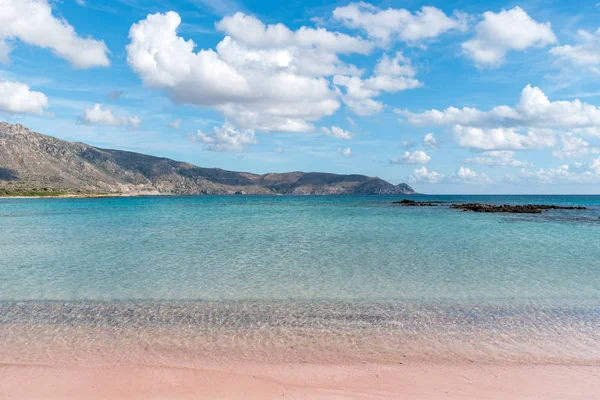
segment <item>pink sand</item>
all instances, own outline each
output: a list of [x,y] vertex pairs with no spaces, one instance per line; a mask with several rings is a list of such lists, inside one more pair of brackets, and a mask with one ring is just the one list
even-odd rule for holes
[[149,399],[282,399],[462,399],[592,399],[600,397],[600,366],[534,365],[459,363],[360,364],[337,365],[307,364],[256,364],[247,363],[211,368],[179,368],[131,365],[111,366],[66,366],[11,364],[0,364],[0,400],[16,399],[89,399],[94,400]]

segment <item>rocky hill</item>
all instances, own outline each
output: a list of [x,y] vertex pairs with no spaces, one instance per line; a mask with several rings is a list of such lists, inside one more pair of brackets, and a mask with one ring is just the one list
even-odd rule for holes
[[0,122],[0,194],[37,193],[86,194],[115,194],[132,195],[155,194],[179,195],[220,194],[296,194],[300,195],[319,194],[414,194],[413,188],[405,184],[394,185],[379,178],[360,175],[341,175],[325,173],[271,173],[263,175],[228,171],[216,168],[201,168],[188,163],[125,151],[103,149],[80,143],[69,142],[34,132],[19,124],[14,125]]

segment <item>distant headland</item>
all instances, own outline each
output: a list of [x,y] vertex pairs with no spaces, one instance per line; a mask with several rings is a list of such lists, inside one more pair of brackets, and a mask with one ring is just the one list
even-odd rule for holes
[[243,172],[237,172],[214,168],[203,168],[188,163],[126,151],[103,149],[80,143],[66,141],[32,131],[22,125],[0,122],[0,197],[22,196],[27,197],[85,197],[153,195],[265,195],[271,194],[310,195],[363,194],[367,195],[416,194],[408,184],[394,185],[380,178],[361,175],[343,175],[313,172],[270,173],[261,175]]

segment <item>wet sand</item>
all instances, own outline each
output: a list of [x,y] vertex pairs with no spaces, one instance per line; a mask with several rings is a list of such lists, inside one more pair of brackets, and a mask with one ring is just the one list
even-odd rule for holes
[[303,364],[242,364],[201,368],[183,368],[131,365],[109,366],[68,366],[9,364],[0,365],[0,399],[112,399],[273,399],[277,398],[306,399],[544,399],[592,399],[600,393],[600,366],[536,365],[514,365],[467,363],[350,364],[345,365]]
[[32,302],[8,303],[0,304],[0,400],[107,399],[159,400],[172,399],[427,399],[595,399],[600,391],[599,321],[594,307],[513,309],[504,307],[429,308],[421,305],[345,305],[166,303],[128,302],[106,303]]

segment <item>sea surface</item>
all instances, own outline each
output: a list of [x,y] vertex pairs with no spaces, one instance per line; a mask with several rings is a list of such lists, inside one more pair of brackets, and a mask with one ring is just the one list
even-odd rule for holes
[[311,197],[265,196],[155,197],[88,199],[0,199],[0,362],[129,362],[192,366],[196,361],[222,357],[271,361],[338,361],[436,359],[585,364],[600,364],[600,196],[410,196],[413,200],[523,204],[532,203],[586,206],[589,210],[552,210],[539,214],[480,214],[454,210],[445,205],[434,207],[407,207],[391,204],[404,196],[345,196]]

